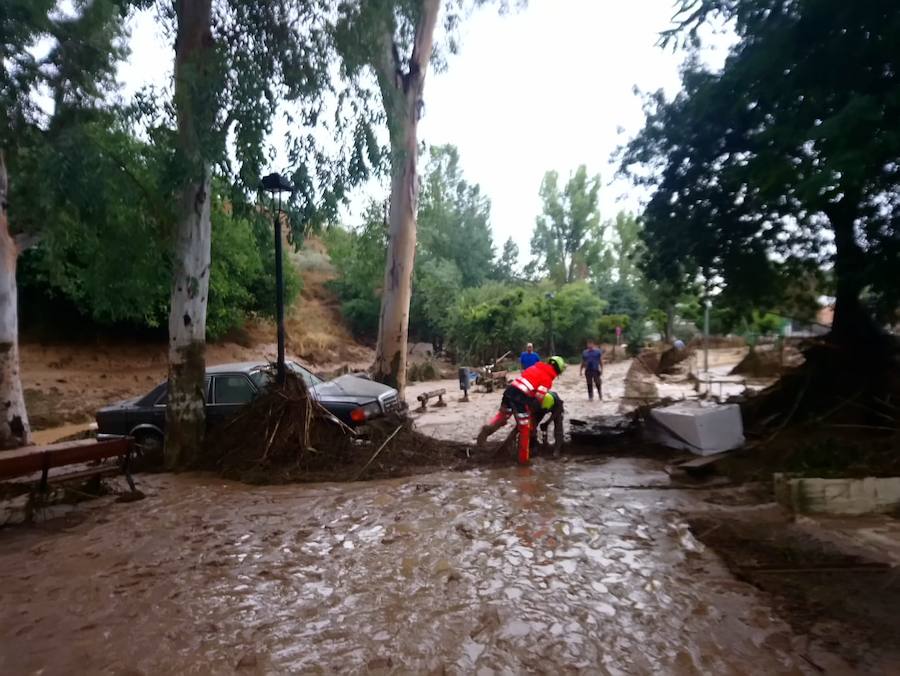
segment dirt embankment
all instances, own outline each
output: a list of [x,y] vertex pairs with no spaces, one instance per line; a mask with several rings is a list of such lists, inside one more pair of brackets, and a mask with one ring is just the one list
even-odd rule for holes
[[[52,343],[22,343],[21,348],[21,373],[31,427],[38,430],[91,421],[97,409],[109,403],[145,394],[166,377],[167,365],[166,345],[162,343],[114,340],[74,344],[62,338]],[[321,242],[311,240],[304,251],[291,255],[295,270],[303,279],[303,290],[289,310],[286,325],[288,356],[317,372],[327,372],[345,364],[352,368],[366,368],[372,361],[372,350],[355,342],[342,321],[337,301],[324,284],[335,275]],[[221,342],[207,345],[206,358],[209,365],[242,361],[275,360],[276,348],[274,322],[255,318]]]

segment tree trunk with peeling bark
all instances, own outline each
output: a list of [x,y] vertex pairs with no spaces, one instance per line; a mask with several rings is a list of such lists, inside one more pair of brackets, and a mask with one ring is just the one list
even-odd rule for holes
[[178,23],[175,64],[175,100],[180,154],[185,172],[177,217],[169,321],[169,389],[166,421],[165,464],[170,469],[188,466],[199,458],[205,432],[205,336],[210,264],[211,227],[210,214],[211,166],[202,149],[200,135],[213,118],[204,108],[213,97],[204,94],[212,58],[213,42],[211,31],[211,0],[179,0],[176,4]]
[[388,122],[392,155],[391,160],[391,194],[389,216],[389,240],[382,297],[377,346],[373,374],[374,379],[397,388],[402,396],[405,389],[411,280],[414,263],[416,239],[418,124],[423,103],[424,80],[432,51],[435,26],[440,7],[440,0],[424,0],[416,29],[412,53],[407,64],[401,64],[394,40],[393,25],[384,34],[381,56],[376,65],[378,80]]
[[13,448],[30,443],[30,430],[21,383],[19,367],[16,268],[19,250],[10,232],[7,207],[8,203],[8,182],[4,151],[0,148],[0,404],[2,408],[0,419],[0,448]]

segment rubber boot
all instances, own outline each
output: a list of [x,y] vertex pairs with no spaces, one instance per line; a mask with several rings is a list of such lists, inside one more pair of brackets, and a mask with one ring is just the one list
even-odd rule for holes
[[530,464],[530,424],[526,421],[525,423],[518,426],[518,461],[520,465],[526,465]]

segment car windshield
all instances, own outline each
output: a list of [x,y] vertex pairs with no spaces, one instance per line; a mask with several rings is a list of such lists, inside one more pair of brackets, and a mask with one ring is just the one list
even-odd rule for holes
[[[313,387],[323,382],[323,381],[306,369],[295,362],[290,361],[285,363],[287,368],[302,378],[308,387]],[[274,379],[274,368],[264,368],[251,373],[250,376],[257,388],[261,390],[266,388]]]

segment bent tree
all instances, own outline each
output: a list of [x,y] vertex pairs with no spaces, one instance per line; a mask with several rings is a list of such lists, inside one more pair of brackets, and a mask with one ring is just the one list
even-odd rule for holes
[[626,149],[622,166],[640,181],[654,190],[644,214],[648,273],[656,279],[721,280],[724,295],[755,302],[757,308],[776,305],[790,286],[783,283],[786,270],[798,279],[807,270],[825,267],[832,275],[836,300],[831,339],[838,345],[881,344],[879,323],[896,320],[900,288],[896,271],[900,253],[897,225],[900,205],[900,73],[897,68],[896,46],[900,40],[900,9],[889,3],[848,3],[837,0],[745,0],[685,0],[686,34],[695,38],[697,23],[713,12],[733,19],[739,39],[719,73],[710,73],[691,60],[683,73],[683,91],[669,102],[659,92],[648,101],[646,126]]
[[[410,299],[416,244],[416,217],[418,197],[418,124],[424,109],[424,82],[429,63],[436,67],[444,66],[443,53],[456,51],[459,41],[456,32],[463,18],[473,9],[492,0],[359,0],[340,3],[335,35],[336,48],[341,57],[344,77],[364,90],[367,77],[374,76],[383,107],[384,117],[389,134],[391,190],[389,217],[389,241],[382,293],[378,336],[373,374],[375,379],[398,388],[402,394],[405,387]],[[443,8],[444,43],[436,47],[434,41],[436,22]],[[501,13],[509,8],[508,0],[498,0]]]
[[421,0],[414,2],[364,0],[354,8],[348,6],[337,31],[339,49],[344,53],[344,63],[349,77],[356,78],[365,66],[374,71],[384,110],[390,143],[390,175],[389,240],[382,293],[378,335],[373,377],[402,391],[405,387],[411,286],[416,244],[416,215],[418,196],[418,125],[423,109],[424,82],[433,49],[434,32],[442,0]]

